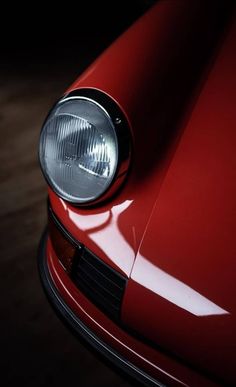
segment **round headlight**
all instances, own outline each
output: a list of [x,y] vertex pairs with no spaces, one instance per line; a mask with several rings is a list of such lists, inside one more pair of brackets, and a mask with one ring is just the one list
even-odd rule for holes
[[[121,122],[120,116],[114,117],[108,113],[108,110],[95,100],[83,95],[77,95],[73,92],[58,102],[49,115],[42,129],[40,138],[39,155],[41,166],[46,179],[54,191],[61,197],[73,203],[81,204],[94,201],[103,195],[112,184],[120,167],[121,139],[117,127]],[[102,93],[96,92],[94,93],[101,96]],[[126,158],[130,152],[126,150]]]

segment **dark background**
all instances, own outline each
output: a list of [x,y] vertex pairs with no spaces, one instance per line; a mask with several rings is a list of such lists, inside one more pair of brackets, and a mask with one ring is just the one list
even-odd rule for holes
[[120,34],[151,5],[152,1],[143,1],[125,3],[113,1],[107,2],[66,2],[62,5],[50,3],[50,7],[37,2],[16,4],[12,3],[1,9],[0,46],[0,186],[0,250],[1,254],[0,267],[0,331],[1,385],[6,386],[22,385],[27,386],[130,386],[130,384],[111,370],[80,344],[60,321],[50,307],[42,290],[37,271],[36,259],[38,242],[46,222],[46,186],[40,171],[37,158],[38,139],[41,125],[49,109],[74,79]]

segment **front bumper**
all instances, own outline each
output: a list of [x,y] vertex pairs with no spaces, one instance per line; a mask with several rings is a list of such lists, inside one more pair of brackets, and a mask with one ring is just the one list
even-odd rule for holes
[[47,252],[48,234],[47,230],[43,234],[39,245],[38,256],[38,265],[40,277],[43,287],[50,302],[56,311],[63,320],[73,331],[75,333],[81,337],[101,355],[106,358],[108,362],[113,364],[127,374],[145,386],[156,386],[163,387],[164,385],[154,379],[123,357],[92,332],[74,313],[62,298],[57,289],[51,276],[47,262]]
[[[127,375],[146,386],[197,386],[208,387],[218,385],[186,365],[176,357],[171,356],[164,351],[148,342],[122,323],[122,309],[120,318],[111,316],[101,309],[99,303],[95,304],[93,298],[88,298],[86,294],[74,280],[72,267],[77,261],[74,249],[82,257],[86,247],[79,242],[67,231],[49,206],[49,230],[45,231],[41,239],[38,256],[38,264],[41,281],[49,300],[63,321],[85,342],[110,363]],[[138,301],[134,297],[134,302]],[[90,257],[86,256],[86,260]]]

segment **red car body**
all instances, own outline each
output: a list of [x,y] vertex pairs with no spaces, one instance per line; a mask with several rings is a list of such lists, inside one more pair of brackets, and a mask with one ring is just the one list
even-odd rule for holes
[[58,250],[52,242],[52,234],[60,246],[60,237],[52,226],[44,238],[39,259],[44,286],[56,306],[75,328],[106,356],[148,385],[198,386],[235,385],[236,343],[236,124],[236,19],[231,2],[172,0],[158,2],[93,63],[68,90],[97,89],[110,96],[121,108],[131,128],[132,138],[131,166],[126,181],[116,194],[95,206],[77,207],[62,199],[49,187],[50,212],[73,243],[63,241],[68,260],[74,241],[78,241],[106,264],[127,279],[119,322],[109,317],[78,288],[60,263]]

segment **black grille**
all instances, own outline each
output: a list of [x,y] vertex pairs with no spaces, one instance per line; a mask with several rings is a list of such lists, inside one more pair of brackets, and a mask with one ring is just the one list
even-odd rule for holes
[[120,314],[120,309],[127,279],[111,268],[84,247],[82,254],[77,259],[73,267],[71,275],[73,280],[76,285],[88,298],[108,315],[114,318],[119,318]]

